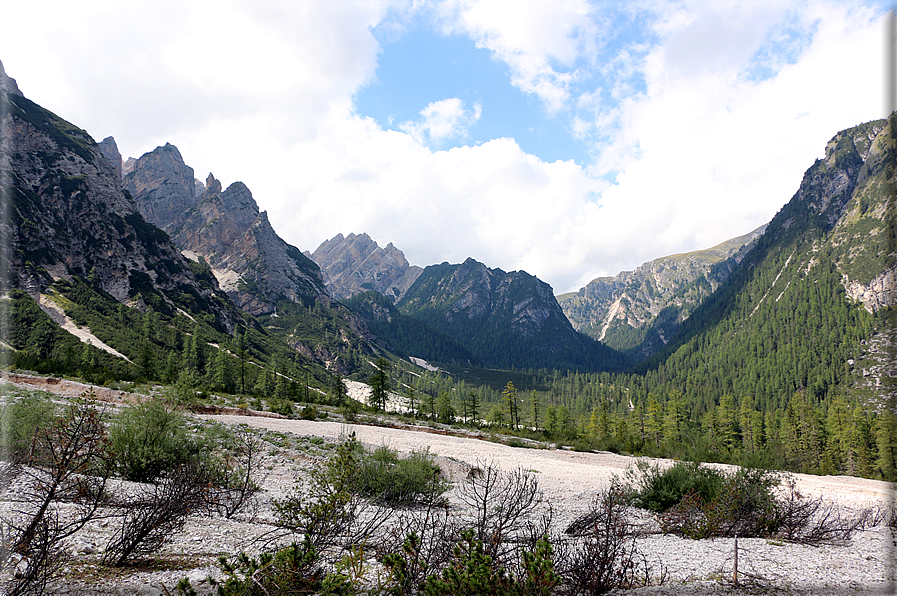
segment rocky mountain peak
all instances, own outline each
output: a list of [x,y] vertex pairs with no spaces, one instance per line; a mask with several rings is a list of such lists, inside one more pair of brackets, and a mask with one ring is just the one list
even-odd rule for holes
[[207,196],[211,196],[219,194],[222,192],[222,187],[221,182],[214,178],[213,174],[210,172],[206,180],[205,187],[205,191]]
[[248,187],[241,182],[234,182],[222,191],[223,184],[209,172],[204,186],[194,178],[192,168],[187,167],[174,145],[166,144],[140,158],[132,172],[125,177],[124,185],[134,196],[144,216],[169,232],[177,245],[188,254],[203,257],[210,266],[220,285],[241,309],[256,315],[272,313],[277,301],[283,299],[299,301],[304,297],[329,299],[317,266],[298,250],[281,239],[273,229],[265,213],[261,212]]
[[166,143],[136,160],[122,181],[123,186],[130,192],[137,202],[138,208],[145,218],[169,233],[173,235],[175,222],[180,215],[196,205],[194,170],[186,165],[178,149],[173,145]]
[[23,95],[19,89],[15,80],[7,75],[3,66],[2,61],[0,61],[0,91],[21,96]]
[[[174,311],[174,307],[195,312],[199,304],[216,318],[221,328],[233,328],[232,308],[220,301],[222,297],[213,279],[199,279],[167,235],[144,220],[131,196],[123,191],[121,178],[89,134],[17,93],[0,93],[0,129],[4,130],[9,149],[2,156],[9,171],[15,172],[9,187],[9,221],[14,223],[10,236],[10,284],[36,298],[56,281],[71,282],[78,278],[88,281],[120,302],[135,301],[139,304],[154,304],[154,309]],[[10,81],[3,81],[4,89],[13,89]],[[115,145],[111,140],[104,145],[108,151]]]
[[395,301],[400,299],[422,271],[420,267],[409,265],[404,253],[390,243],[383,249],[365,233],[357,234],[351,233],[345,237],[341,234],[323,242],[310,256],[321,268],[322,274],[329,290],[334,297],[344,299],[358,293],[372,290],[384,295]]
[[116,143],[113,137],[109,136],[104,139],[98,144],[98,148],[103,156],[113,167],[119,179],[122,177],[122,157],[119,151]]

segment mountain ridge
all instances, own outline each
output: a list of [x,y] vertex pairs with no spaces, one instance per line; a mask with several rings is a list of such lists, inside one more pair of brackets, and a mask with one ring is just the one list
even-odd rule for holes
[[175,146],[167,144],[141,156],[131,164],[122,180],[124,187],[131,192],[144,216],[169,233],[180,248],[195,259],[202,257],[210,266],[219,283],[240,308],[254,315],[273,313],[277,302],[283,298],[299,304],[305,299],[330,301],[319,268],[295,247],[285,242],[274,230],[265,212],[260,210],[248,187],[241,182],[235,182],[223,189],[221,183],[210,173],[204,186],[195,180],[192,169],[185,162]]
[[305,254],[319,265],[327,287],[336,299],[347,299],[355,294],[372,290],[388,297],[395,302],[401,298],[424,269],[409,264],[403,252],[394,246],[392,242],[382,249],[367,233],[357,234],[352,233],[344,237],[341,233],[333,238],[322,242],[314,252]]
[[591,370],[614,369],[622,367],[625,359],[614,351],[575,331],[561,310],[549,285],[523,271],[504,272],[500,269],[491,269],[471,257],[455,266],[446,262],[426,267],[396,305],[401,313],[422,321],[465,345],[484,366],[541,367],[559,368],[581,366]]
[[558,295],[558,301],[574,328],[612,347],[643,358],[657,351],[672,337],[681,322],[724,281],[765,229],[765,225],[746,234],[723,242],[711,248],[665,256],[644,263],[632,271],[624,271],[612,277],[598,277],[578,291]]

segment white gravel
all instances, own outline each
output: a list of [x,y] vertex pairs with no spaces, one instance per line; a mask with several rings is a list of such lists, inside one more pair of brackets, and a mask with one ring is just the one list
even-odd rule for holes
[[[414,430],[252,416],[216,415],[200,417],[229,425],[239,424],[302,437],[316,436],[332,441],[351,431],[367,446],[387,445],[401,452],[427,449],[456,481],[462,479],[472,467],[490,464],[505,470],[524,469],[534,471],[545,496],[554,506],[558,527],[564,527],[584,511],[595,495],[634,463],[633,458],[607,453],[583,453],[563,450],[514,448],[489,441]],[[256,520],[192,517],[179,535],[158,554],[163,557],[186,559],[192,563],[180,571],[132,571],[120,577],[55,583],[50,592],[82,596],[108,594],[171,594],[178,579],[188,575],[202,594],[211,589],[203,580],[209,573],[217,574],[216,557],[241,551],[258,552],[259,544],[253,540],[271,529],[270,499],[284,496],[293,486],[298,469],[322,464],[324,457],[297,450],[279,450],[272,447],[264,458],[263,506]],[[754,588],[770,594],[892,594],[897,539],[887,527],[877,527],[859,534],[846,544],[810,547],[759,539],[739,539],[739,567],[743,580],[757,578]],[[653,568],[654,580],[664,577],[664,584],[627,592],[640,595],[726,594],[745,592],[730,585],[735,548],[733,539],[695,541],[652,533],[639,539],[639,547]],[[893,503],[893,486],[885,482],[848,477],[823,477],[795,474],[796,487],[807,495],[819,495],[852,509]],[[115,524],[97,520],[70,541],[70,549],[83,559],[98,558]],[[14,508],[14,503],[7,502],[4,508]]]
[[[559,523],[565,524],[577,517],[601,489],[608,487],[613,477],[622,475],[634,462],[634,458],[608,453],[586,453],[564,450],[516,448],[479,439],[459,437],[436,433],[374,426],[239,416],[213,416],[217,421],[306,436],[310,435],[334,439],[351,432],[367,446],[387,445],[401,452],[424,449],[444,460],[447,468],[462,473],[470,467],[489,463],[504,470],[522,468],[536,472],[541,489],[559,513]],[[812,547],[761,539],[739,539],[739,571],[771,587],[773,593],[787,590],[804,594],[852,593],[887,594],[893,592],[892,578],[897,565],[895,536],[885,527],[878,527],[860,533],[844,545]],[[658,574],[665,570],[666,585],[629,592],[641,594],[689,594],[699,592],[715,593],[725,589],[732,574],[734,539],[692,540],[656,534],[640,538],[640,547]],[[894,487],[891,483],[851,477],[793,474],[798,490],[807,495],[818,495],[836,502],[846,510],[894,503]]]

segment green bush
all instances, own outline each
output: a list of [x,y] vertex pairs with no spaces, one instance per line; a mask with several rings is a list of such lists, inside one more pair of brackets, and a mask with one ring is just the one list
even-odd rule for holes
[[679,462],[665,469],[656,464],[652,465],[642,460],[637,463],[637,471],[631,475],[636,477],[630,488],[630,496],[635,506],[657,512],[664,512],[677,504],[688,494],[695,494],[704,502],[712,502],[719,495],[726,478],[722,472],[702,465],[696,462]]
[[50,400],[37,394],[32,394],[6,404],[0,416],[0,438],[2,438],[2,456],[11,461],[28,463],[38,454],[33,453],[35,443],[34,439],[40,430],[48,428],[56,417],[56,408]]
[[413,451],[405,458],[400,458],[398,452],[384,445],[369,453],[364,452],[358,462],[359,467],[354,488],[360,494],[392,506],[411,505],[421,502],[428,502],[446,492],[451,485],[441,475],[440,470],[427,450]]
[[150,400],[121,410],[114,420],[109,431],[116,472],[127,480],[138,482],[154,482],[163,471],[196,459],[200,454],[200,444],[187,433],[184,416],[161,400]]
[[[240,596],[278,594],[305,594],[318,593],[322,586],[325,575],[321,567],[317,552],[307,539],[302,545],[295,543],[274,553],[264,551],[257,560],[241,553],[232,564],[222,557],[219,563],[227,578],[221,582],[213,580],[213,584],[217,586],[217,593],[222,596]],[[177,587],[182,594],[194,593],[191,588],[188,592],[189,581]]]
[[[553,550],[549,541],[544,537],[536,541],[534,550],[523,553],[523,567],[519,576],[513,575],[484,551],[483,543],[475,538],[475,530],[469,529],[462,532],[453,549],[452,562],[438,574],[429,575],[421,587],[420,594],[427,596],[453,596],[462,594],[468,596],[549,596],[558,584],[558,578],[554,570]],[[386,562],[391,572],[402,571],[403,567],[396,564],[400,559],[394,558]],[[408,592],[395,590],[394,594],[404,594]]]
[[780,478],[767,470],[742,469],[725,477],[718,493],[710,499],[705,499],[695,491],[688,492],[679,503],[667,510],[660,518],[661,529],[666,533],[673,533],[696,539],[718,536],[767,537],[774,535],[782,524],[782,504],[778,502],[772,489],[780,484]]

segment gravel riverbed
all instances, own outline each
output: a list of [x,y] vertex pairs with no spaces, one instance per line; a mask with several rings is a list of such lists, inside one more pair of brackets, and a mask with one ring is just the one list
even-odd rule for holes
[[[474,437],[453,436],[424,427],[413,429],[241,415],[204,415],[197,418],[228,425],[246,425],[261,432],[290,439],[282,449],[267,442],[260,509],[253,519],[238,516],[234,519],[191,517],[183,530],[157,554],[164,570],[133,568],[114,573],[95,564],[113,529],[108,521],[94,521],[67,544],[74,557],[66,580],[51,585],[51,593],[78,595],[127,594],[173,594],[178,579],[188,576],[201,594],[213,591],[205,580],[209,574],[221,576],[216,563],[218,557],[244,551],[259,552],[262,538],[272,531],[272,500],[287,495],[306,469],[322,465],[331,450],[295,449],[298,441],[325,447],[351,431],[367,447],[386,445],[400,452],[428,449],[448,476],[462,480],[471,468],[489,464],[504,470],[525,469],[535,473],[541,490],[554,509],[556,526],[562,529],[584,512],[593,497],[634,464],[634,458],[608,453],[585,453],[566,450],[512,447]],[[660,584],[624,593],[638,595],[732,594],[739,593],[840,594],[894,594],[897,536],[883,524],[859,533],[843,544],[813,547],[762,539],[739,539],[738,544],[739,570],[749,587],[731,585],[735,548],[734,539],[692,540],[651,532],[637,541]],[[849,510],[894,503],[893,484],[858,478],[793,474],[798,489],[804,494],[822,496]],[[642,523],[657,524],[645,513]],[[450,492],[449,500],[454,508],[459,505]],[[9,496],[0,506],[10,508]]]

